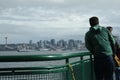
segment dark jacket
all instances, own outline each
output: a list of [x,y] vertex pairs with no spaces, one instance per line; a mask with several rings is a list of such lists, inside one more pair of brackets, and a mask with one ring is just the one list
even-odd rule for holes
[[114,53],[114,49],[115,41],[112,35],[111,34],[106,28],[99,25],[95,25],[97,26],[90,27],[89,31],[86,33],[85,38],[85,43],[86,47],[92,54],[96,54],[103,53],[106,55],[112,55]]

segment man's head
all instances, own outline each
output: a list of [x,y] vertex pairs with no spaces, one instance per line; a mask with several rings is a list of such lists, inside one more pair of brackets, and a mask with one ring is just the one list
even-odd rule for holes
[[99,24],[99,20],[98,17],[94,17],[96,16],[92,17],[89,19],[89,22],[92,27],[98,24]]
[[108,26],[107,28],[111,33],[113,29],[111,26]]

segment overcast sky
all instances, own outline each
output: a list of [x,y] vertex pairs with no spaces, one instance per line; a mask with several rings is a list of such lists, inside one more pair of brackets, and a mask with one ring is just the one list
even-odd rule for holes
[[88,21],[91,16],[98,16],[100,20],[100,25],[105,26],[112,26],[114,29],[113,34],[119,36],[120,32],[120,7],[120,0],[0,0],[0,45],[1,43],[4,44],[5,42],[5,37],[8,37],[8,43],[18,43],[29,42],[29,40],[34,40],[32,41],[36,42],[40,40],[58,39],[79,39],[84,41],[84,36],[86,32],[89,28],[90,27]]

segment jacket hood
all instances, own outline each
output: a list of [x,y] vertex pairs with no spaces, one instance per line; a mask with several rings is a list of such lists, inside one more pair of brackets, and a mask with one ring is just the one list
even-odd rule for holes
[[94,25],[96,26],[90,27],[90,31],[97,33],[99,33],[102,29],[102,27],[98,25]]

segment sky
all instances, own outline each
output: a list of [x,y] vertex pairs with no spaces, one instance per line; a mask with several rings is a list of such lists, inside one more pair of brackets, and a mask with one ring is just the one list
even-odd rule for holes
[[5,42],[5,37],[7,37],[8,44],[9,43],[26,43],[30,41],[28,40],[33,40],[33,42],[36,42],[40,40],[47,40],[54,39],[59,40],[64,39],[66,40],[71,39],[82,40],[84,43],[84,38],[85,34],[89,29],[90,25],[89,24],[89,18],[93,16],[95,16],[99,17],[101,27],[102,26],[112,26],[113,28],[113,34],[119,36],[120,32],[120,8],[119,10],[120,4],[120,0],[0,0],[0,44],[4,44]]

